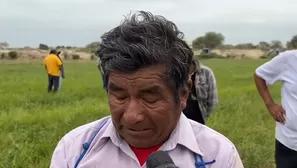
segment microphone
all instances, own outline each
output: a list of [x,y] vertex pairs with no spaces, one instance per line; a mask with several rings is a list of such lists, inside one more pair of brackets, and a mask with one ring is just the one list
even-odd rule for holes
[[178,168],[174,163],[171,157],[164,151],[155,151],[157,152],[153,152],[148,158],[146,162],[146,167],[149,168]]

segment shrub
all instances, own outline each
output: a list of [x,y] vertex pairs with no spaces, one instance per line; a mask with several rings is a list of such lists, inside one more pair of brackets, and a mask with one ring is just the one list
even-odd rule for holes
[[31,54],[29,54],[28,57],[30,59],[35,59],[37,57],[35,55]]
[[76,54],[72,54],[72,58],[73,60],[77,60],[80,59],[80,55]]
[[96,56],[95,55],[91,55],[90,58],[91,60],[95,60],[96,58]]
[[231,54],[227,54],[226,58],[229,59],[235,59],[236,57],[236,56]]
[[17,59],[18,57],[18,53],[15,51],[11,51],[8,53],[8,57],[11,59]]
[[273,58],[277,56],[279,54],[274,53],[276,54],[270,54],[268,57],[272,59]]
[[0,58],[1,59],[5,59],[6,55],[5,53],[1,53]]
[[275,57],[276,56],[278,55],[276,54],[265,54],[261,56],[260,59],[271,59]]
[[203,59],[214,59],[215,58],[220,59],[224,59],[224,57],[215,53],[209,53],[207,54],[201,54],[197,57]]

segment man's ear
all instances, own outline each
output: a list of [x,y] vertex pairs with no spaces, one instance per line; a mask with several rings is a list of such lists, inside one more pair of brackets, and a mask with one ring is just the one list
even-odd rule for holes
[[190,77],[189,77],[186,85],[183,90],[181,94],[182,94],[181,97],[181,106],[182,110],[186,107],[187,103],[187,100],[192,87],[192,81]]

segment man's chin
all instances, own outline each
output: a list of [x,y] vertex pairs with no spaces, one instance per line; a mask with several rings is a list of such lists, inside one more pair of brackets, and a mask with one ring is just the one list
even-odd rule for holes
[[139,140],[133,139],[129,139],[125,141],[130,145],[128,146],[131,146],[135,148],[141,148],[145,149],[146,148],[150,148],[156,146],[157,146],[157,144],[153,144],[150,140],[141,140],[137,139]]
[[151,139],[154,137],[150,136],[152,137],[140,138],[128,136],[122,136],[122,138],[126,141],[128,145],[136,148],[150,148],[158,145],[155,140]]

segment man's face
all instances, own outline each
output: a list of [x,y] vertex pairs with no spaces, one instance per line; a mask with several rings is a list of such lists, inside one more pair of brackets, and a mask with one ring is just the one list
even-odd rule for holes
[[129,145],[140,148],[146,148],[155,146],[166,141],[175,127],[179,119],[182,110],[186,105],[186,99],[189,91],[184,91],[183,94],[179,95],[181,100],[179,105],[176,104],[175,95],[172,88],[170,88],[164,79],[165,68],[160,66],[152,66],[150,67],[141,69],[133,73],[127,73],[113,72],[109,74],[108,94],[110,109],[114,125],[120,135]]

